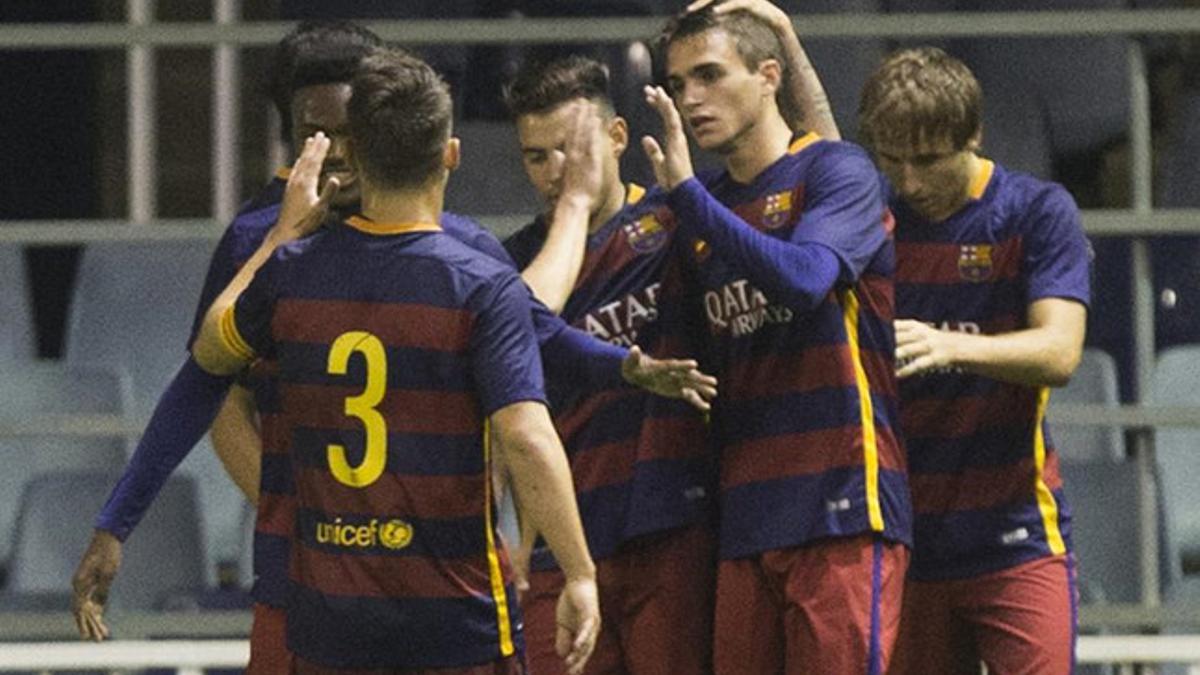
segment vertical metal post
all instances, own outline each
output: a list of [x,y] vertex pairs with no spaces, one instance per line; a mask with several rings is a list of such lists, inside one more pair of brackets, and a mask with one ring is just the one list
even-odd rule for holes
[[[212,201],[212,216],[223,223],[229,222],[235,214],[239,196],[240,158],[238,152],[240,71],[237,46],[229,43],[220,43],[214,46],[212,65],[213,98],[212,177],[213,182]],[[240,18],[240,0],[214,0],[214,22],[219,25],[235,24]]]
[[[1134,436],[1134,450],[1139,479],[1139,520],[1142,579],[1141,594],[1143,606],[1161,605],[1159,555],[1161,543],[1158,536],[1159,520],[1153,430],[1137,430]],[[1131,96],[1130,105],[1131,192],[1134,212],[1147,215],[1152,209],[1152,162],[1150,101],[1145,63],[1140,43],[1134,39],[1128,39]],[[1148,402],[1152,369],[1155,361],[1155,304],[1151,263],[1148,244],[1144,238],[1139,237],[1132,242],[1132,280],[1134,337],[1135,341],[1134,362],[1137,402],[1143,404]]]
[[[145,44],[131,44],[126,51],[128,186],[128,210],[130,219],[138,224],[153,220],[156,214],[156,197],[157,179],[155,163],[156,145],[154,48]],[[131,26],[144,26],[153,21],[153,9],[151,0],[127,0],[127,23]]]

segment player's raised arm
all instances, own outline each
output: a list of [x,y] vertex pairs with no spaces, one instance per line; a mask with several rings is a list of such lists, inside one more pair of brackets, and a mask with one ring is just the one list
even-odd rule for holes
[[227,324],[232,317],[229,312],[239,296],[247,287],[257,271],[266,263],[278,246],[311,233],[319,226],[339,185],[336,178],[330,178],[318,194],[318,183],[322,164],[330,146],[330,141],[323,133],[319,132],[308,139],[290,174],[278,221],[267,235],[259,249],[250,257],[227,287],[217,298],[206,314],[192,349],[193,357],[202,368],[213,374],[233,374],[249,363],[254,356],[250,351],[230,349]]

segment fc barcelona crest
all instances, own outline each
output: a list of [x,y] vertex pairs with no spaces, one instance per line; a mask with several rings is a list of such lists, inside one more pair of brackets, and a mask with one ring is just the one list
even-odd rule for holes
[[776,229],[787,223],[792,209],[792,194],[789,190],[766,196],[762,218],[763,226],[768,229]]
[[993,262],[992,258],[993,246],[989,244],[980,244],[976,245],[961,245],[958,262],[958,268],[960,275],[964,280],[976,282],[985,281],[991,277],[993,272]]
[[642,254],[650,253],[659,249],[665,244],[668,238],[668,232],[653,214],[649,214],[635,221],[624,224],[623,228],[630,246],[635,251]]

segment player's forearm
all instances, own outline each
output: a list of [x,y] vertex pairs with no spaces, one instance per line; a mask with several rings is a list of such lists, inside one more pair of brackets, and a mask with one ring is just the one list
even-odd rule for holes
[[558,201],[542,248],[520,275],[539,300],[556,313],[561,312],[574,287],[581,269],[586,247],[589,212],[587,200],[564,195]]
[[[595,568],[588,551],[577,507],[569,466],[564,452],[544,406],[540,404],[516,404],[525,407],[520,416],[507,414],[508,422],[495,418],[493,423],[501,433],[505,459],[515,492],[516,502],[520,507],[523,526],[529,531],[541,533],[568,579],[594,578]],[[505,415],[507,409],[496,416]]]
[[783,47],[787,75],[784,79],[784,94],[790,103],[784,108],[793,112],[794,118],[787,120],[793,131],[812,131],[826,139],[837,140],[841,138],[828,98],[818,75],[801,44],[789,17],[772,25]]
[[836,283],[840,269],[836,255],[829,248],[813,243],[795,243],[773,238],[756,230],[710,195],[696,179],[692,178],[676,186],[669,197],[671,207],[682,222],[711,246],[714,254],[732,263],[775,302],[783,304],[798,312],[808,312],[822,302]]
[[226,398],[211,428],[213,448],[230,478],[252,504],[258,503],[261,468],[262,440],[256,421],[256,416],[252,392],[243,387],[235,386]]
[[951,364],[971,373],[1021,385],[1058,387],[1067,384],[1082,355],[1082,340],[1061,331],[1043,327],[996,335],[977,335],[962,333],[949,333],[951,349]]
[[95,521],[95,528],[108,531],[122,541],[135,528],[173,471],[200,440],[213,421],[230,385],[229,378],[216,377],[205,372],[189,359],[181,368],[162,395],[132,457]]

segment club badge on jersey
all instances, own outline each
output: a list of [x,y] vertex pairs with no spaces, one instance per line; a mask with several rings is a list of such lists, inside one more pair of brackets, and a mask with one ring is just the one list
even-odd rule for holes
[[668,241],[669,233],[659,220],[655,214],[648,214],[636,220],[623,225],[623,229],[630,247],[639,254],[647,254],[659,250]]
[[766,229],[778,229],[787,223],[792,209],[793,196],[791,191],[783,191],[766,196],[764,203],[764,207],[761,222]]
[[960,275],[964,280],[974,282],[982,282],[988,280],[992,275],[994,267],[992,257],[993,246],[989,244],[961,245],[958,263],[958,268]]

